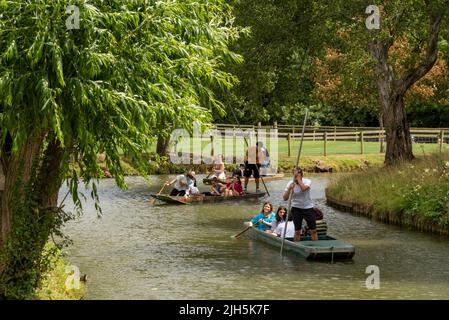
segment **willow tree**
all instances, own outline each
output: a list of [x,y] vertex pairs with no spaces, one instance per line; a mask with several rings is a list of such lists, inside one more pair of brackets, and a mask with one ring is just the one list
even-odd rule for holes
[[221,70],[222,63],[237,58],[226,46],[239,34],[234,28],[229,9],[224,0],[190,0],[168,1],[138,0],[129,1],[109,0],[38,0],[14,1],[0,0],[0,133],[0,158],[5,180],[0,202],[0,297],[29,297],[38,284],[47,260],[42,255],[42,250],[50,235],[58,232],[60,227],[69,217],[58,205],[58,189],[66,180],[76,206],[81,206],[77,188],[79,181],[92,186],[92,193],[97,205],[96,180],[98,176],[97,153],[105,153],[107,165],[120,187],[125,187],[120,157],[122,151],[138,160],[139,169],[143,170],[142,153],[147,150],[153,139],[162,129],[159,119],[168,119],[172,125],[210,117],[209,110],[199,107],[221,108],[207,87],[215,85],[230,87],[234,78]]

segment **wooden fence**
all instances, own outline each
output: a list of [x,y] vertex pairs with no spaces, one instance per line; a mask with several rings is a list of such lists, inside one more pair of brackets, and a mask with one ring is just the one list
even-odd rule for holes
[[[351,127],[323,126],[319,127],[313,126],[307,126],[305,132],[304,141],[323,141],[323,155],[327,157],[329,143],[340,141],[356,142],[360,144],[360,154],[365,154],[365,142],[375,142],[379,143],[379,152],[382,153],[385,149],[385,131],[375,127]],[[297,126],[279,125],[275,124],[271,126],[264,126],[260,125],[256,126],[244,125],[240,126],[220,124],[216,124],[215,128],[221,131],[232,129],[238,130],[240,127],[243,131],[260,130],[269,130],[278,129],[278,140],[287,140],[288,157],[292,155],[292,143],[296,140],[301,139],[302,133],[302,127]],[[411,133],[412,143],[418,143],[437,144],[439,150],[442,151],[443,145],[449,143],[449,128],[412,128]]]

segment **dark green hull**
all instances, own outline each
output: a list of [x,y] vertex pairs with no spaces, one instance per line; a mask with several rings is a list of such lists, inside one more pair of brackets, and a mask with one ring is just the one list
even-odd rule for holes
[[[308,237],[304,237],[298,242],[294,242],[287,240],[284,241],[284,250],[295,252],[308,259],[322,259],[337,260],[352,259],[355,253],[355,247],[342,241],[326,235],[327,236],[319,236],[319,241],[313,241]],[[256,228],[252,227],[246,233],[247,236],[253,239],[257,239],[274,246],[280,248],[282,243],[282,239],[273,234],[261,231]],[[248,222],[246,222],[244,226],[248,226]]]

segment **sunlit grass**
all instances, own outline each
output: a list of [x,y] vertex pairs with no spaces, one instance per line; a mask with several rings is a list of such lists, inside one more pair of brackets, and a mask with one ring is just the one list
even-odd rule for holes
[[325,191],[330,197],[367,206],[372,206],[374,216],[383,217],[392,215],[405,224],[418,225],[425,225],[429,228],[447,229],[449,225],[449,153],[419,156],[415,161],[391,167],[385,167],[374,169],[370,169],[366,172],[356,173],[335,178]]

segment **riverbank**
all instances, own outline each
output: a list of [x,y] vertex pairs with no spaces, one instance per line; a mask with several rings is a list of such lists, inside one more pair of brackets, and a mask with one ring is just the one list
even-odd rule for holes
[[46,250],[47,253],[50,247],[52,252],[49,263],[50,265],[49,271],[43,276],[41,287],[36,290],[36,299],[41,300],[81,300],[85,296],[86,286],[85,282],[81,281],[74,281],[68,284],[74,288],[72,289],[67,288],[66,282],[69,277],[79,276],[77,273],[71,274],[65,270],[68,269],[68,265],[64,259],[62,252],[51,244],[49,244]]
[[421,157],[410,163],[387,168],[377,168],[336,178],[326,189],[327,204],[340,209],[387,223],[409,227],[417,230],[440,234],[449,235],[449,154],[435,155]]
[[[372,167],[377,168],[383,166],[384,154],[370,154],[368,155],[334,155],[325,157],[321,156],[305,156],[301,158],[300,164],[306,172],[350,172],[365,171]],[[209,173],[211,169],[211,165],[200,164],[190,165],[181,165],[173,164],[167,157],[160,157],[154,154],[146,155],[146,160],[147,166],[145,170],[148,175],[173,174],[177,174],[182,173],[189,169],[193,170],[197,173],[201,174],[205,174]],[[278,173],[288,173],[292,171],[296,161],[295,157],[287,157],[279,159]],[[127,176],[136,176],[140,175],[133,162],[133,160],[123,156],[121,160],[122,165]],[[104,156],[98,156],[98,164],[100,169],[99,174],[101,177],[110,178],[111,176],[107,167],[104,161]],[[225,164],[226,171],[231,172],[239,165],[236,164]]]

